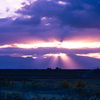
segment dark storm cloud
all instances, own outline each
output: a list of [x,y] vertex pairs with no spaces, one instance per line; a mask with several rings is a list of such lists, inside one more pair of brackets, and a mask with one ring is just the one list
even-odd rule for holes
[[23,25],[36,25],[40,24],[41,21],[39,17],[37,16],[29,18],[23,18],[25,19],[21,18],[18,18],[13,22],[16,26],[16,24]]
[[72,3],[70,5],[66,6],[62,13],[60,15],[60,17],[59,17],[62,22],[63,25],[68,25],[72,27],[81,28],[100,28],[100,11],[99,13],[100,5],[99,0],[94,0],[90,1],[84,0],[71,0],[68,2]]
[[60,5],[56,3],[57,2],[42,0],[44,1],[40,0],[42,1],[38,0],[37,1],[30,4],[31,5],[27,5],[21,8],[23,9],[21,10],[16,11],[16,13],[20,13],[24,15],[32,15],[30,16],[35,15],[42,17],[46,17],[44,16],[49,17],[55,17],[56,16],[62,11],[63,7],[63,6]]
[[46,16],[47,17],[54,17],[61,21],[62,25],[68,25],[72,27],[79,28],[100,28],[100,1],[98,0],[86,1],[88,0],[66,0],[65,2],[67,3],[66,6],[61,6],[61,4],[58,4],[58,0],[54,1],[56,0],[46,1],[47,0],[39,1],[39,0],[33,3],[34,4],[24,6],[22,9],[23,10],[18,10],[17,13],[20,13],[26,15],[36,15],[42,17]]

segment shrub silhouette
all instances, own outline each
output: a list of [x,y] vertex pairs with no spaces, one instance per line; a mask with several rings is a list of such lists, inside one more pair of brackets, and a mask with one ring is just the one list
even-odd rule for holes
[[82,81],[79,79],[78,80],[75,84],[74,86],[77,87],[86,87],[86,82]]
[[21,82],[24,86],[26,82],[24,81]]
[[21,82],[21,83],[24,90],[26,82],[24,81]]
[[94,87],[93,84],[89,84],[88,87],[93,88]]
[[35,81],[32,81],[31,84],[34,85],[35,85]]
[[9,78],[7,79],[8,85],[10,83],[11,79]]
[[65,80],[61,82],[60,81],[60,86],[62,86],[64,88],[69,88],[70,87],[66,80]]
[[2,82],[4,80],[5,76],[3,75],[1,76]]
[[2,86],[2,82],[0,82],[0,88]]

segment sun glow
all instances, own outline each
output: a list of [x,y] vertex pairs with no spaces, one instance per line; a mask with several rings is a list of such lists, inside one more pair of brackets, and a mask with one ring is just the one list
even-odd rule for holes
[[45,47],[50,47],[63,48],[72,49],[85,48],[100,48],[100,42],[87,43],[81,42],[47,42],[45,43],[31,44],[14,44],[16,47],[28,49],[34,48]]
[[32,48],[36,49],[40,47],[46,48],[47,47],[54,48],[52,47],[57,48],[62,48],[71,49],[75,49],[88,48],[100,48],[100,42],[87,43],[81,42],[45,42],[47,43],[43,43],[29,44],[17,44],[17,43],[10,45],[11,44],[5,45],[1,45],[0,48],[3,48],[14,47],[26,49],[32,49]]
[[[63,53],[51,54],[52,53],[49,54],[45,54],[44,57],[47,58],[52,57],[53,61],[52,60],[51,64],[55,62],[55,66],[53,67],[57,66],[61,67],[64,66],[62,67],[66,69],[66,68],[71,69],[79,68],[79,65],[76,63],[75,62],[72,58],[70,58],[67,54]],[[60,66],[59,62],[62,63]],[[62,66],[61,66],[61,65],[62,65]]]
[[51,54],[45,54],[44,57],[48,57],[52,56],[56,57],[61,56],[66,56],[66,54],[64,53],[53,54],[49,53]]
[[71,49],[78,48],[99,48],[100,46],[100,42],[87,43],[79,42],[63,42],[61,45],[62,48],[67,48]]
[[45,58],[51,58],[51,61],[49,66],[53,68],[55,68],[55,66],[61,67],[63,66],[60,66],[59,62],[61,61],[60,59],[62,56],[62,58],[67,55],[64,53],[58,53],[54,54],[50,53],[51,54],[46,54],[42,56]]
[[24,48],[29,49],[33,48],[46,47],[58,47],[59,46],[59,42],[50,43],[46,42],[48,43],[44,43],[34,44],[13,44],[16,46],[20,48]]
[[61,56],[61,60],[64,67],[66,70],[66,68],[71,69],[77,69],[75,68],[79,69],[80,68],[78,64],[70,57],[67,55],[65,56]]

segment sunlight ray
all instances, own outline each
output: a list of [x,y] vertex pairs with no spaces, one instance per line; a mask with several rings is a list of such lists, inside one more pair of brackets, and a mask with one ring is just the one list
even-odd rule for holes
[[72,58],[67,55],[63,56],[61,56],[61,59],[64,65],[65,70],[66,68],[69,69],[79,69],[78,63],[77,65],[76,62],[72,59],[70,59]]

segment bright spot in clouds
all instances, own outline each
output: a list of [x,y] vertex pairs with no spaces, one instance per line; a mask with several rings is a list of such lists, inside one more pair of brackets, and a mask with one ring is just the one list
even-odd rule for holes
[[76,49],[80,48],[78,49],[83,48],[100,48],[100,42],[87,43],[77,42],[47,42],[45,43],[31,44],[18,44],[16,43],[12,45],[4,45],[0,46],[0,48],[4,48],[13,47],[23,48],[28,49],[34,48],[45,47],[49,47],[53,48],[51,47],[60,48],[72,49]]
[[95,58],[100,59],[100,53],[89,53],[87,54],[75,54],[78,56],[85,56]]
[[59,62],[59,58],[60,56],[60,61],[61,61],[65,69],[66,68],[72,69],[79,68],[78,64],[74,62],[74,60],[69,57],[69,56],[64,53],[58,53],[54,54],[50,53],[51,54],[46,54],[45,53],[44,58],[53,57],[52,60],[53,58],[53,62]]
[[[13,12],[15,11],[21,7],[22,7],[22,4],[20,4],[24,1],[22,0],[0,0],[0,13],[2,13],[0,16],[0,18],[11,17],[14,15],[17,15]],[[7,11],[6,13],[7,9],[9,9],[8,12]]]
[[61,53],[53,54],[49,53],[51,54],[45,54],[44,57],[48,57],[52,56],[56,57],[61,56],[66,56],[66,54],[65,53]]
[[42,17],[41,20],[46,20],[47,18],[46,17]]
[[50,23],[47,23],[46,26],[50,25]]
[[38,58],[37,57],[32,55],[22,55],[24,56],[20,56],[24,58],[31,57],[34,59]]
[[4,48],[13,47],[10,45],[4,45],[0,46],[0,48]]
[[64,5],[68,4],[67,3],[62,1],[60,1],[57,3]]
[[100,46],[100,42],[87,43],[77,42],[48,42],[46,43],[32,44],[14,44],[16,47],[21,48],[29,49],[33,48],[46,47],[50,47],[63,48],[72,49],[85,48],[99,48]]
[[14,45],[20,48],[24,48],[28,49],[41,47],[57,47],[59,43],[60,42],[56,42],[52,43],[47,43],[35,44],[16,44]]
[[[31,5],[30,4],[28,0],[0,0],[0,18],[4,18],[9,17],[18,16],[15,12],[16,10],[21,9],[21,7],[25,6],[22,4],[23,2],[27,5]],[[36,0],[30,0],[33,2],[38,1]]]

